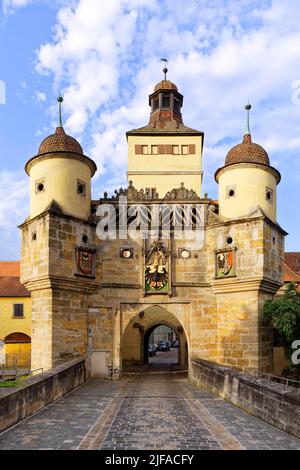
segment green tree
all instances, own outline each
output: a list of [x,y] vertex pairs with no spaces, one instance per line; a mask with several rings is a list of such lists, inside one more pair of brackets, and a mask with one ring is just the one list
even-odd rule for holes
[[263,308],[263,316],[266,321],[272,321],[277,330],[283,345],[284,345],[287,357],[290,359],[293,352],[294,351],[291,346],[294,340],[300,340],[300,296],[296,289],[296,283],[290,282],[287,287],[282,297],[266,301]]

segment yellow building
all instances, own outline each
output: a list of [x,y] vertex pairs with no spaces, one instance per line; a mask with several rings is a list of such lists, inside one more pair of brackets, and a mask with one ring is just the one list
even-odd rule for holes
[[6,363],[13,365],[16,358],[18,359],[18,366],[26,366],[30,363],[31,345],[31,299],[30,294],[26,288],[20,283],[20,265],[19,261],[2,261],[0,264],[0,353],[2,356],[6,355]]

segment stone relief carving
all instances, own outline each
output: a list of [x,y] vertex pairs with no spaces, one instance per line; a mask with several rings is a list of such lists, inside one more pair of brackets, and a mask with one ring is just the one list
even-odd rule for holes
[[216,214],[216,209],[217,209],[215,205],[208,205],[206,211],[206,225],[213,225],[218,223],[219,221],[219,217],[217,213]]
[[163,199],[166,200],[179,200],[194,201],[198,201],[201,199],[200,198],[194,190],[189,190],[186,188],[182,182],[180,188],[175,188],[168,192],[167,193]]

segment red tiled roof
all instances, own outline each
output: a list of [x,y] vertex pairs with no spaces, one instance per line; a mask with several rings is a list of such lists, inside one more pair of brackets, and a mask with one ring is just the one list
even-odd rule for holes
[[0,297],[30,297],[30,293],[20,282],[20,261],[0,261]]
[[19,278],[20,276],[20,261],[0,261],[0,277],[15,277]]
[[230,149],[226,157],[225,166],[237,163],[257,163],[265,165],[270,165],[269,157],[267,153],[262,146],[252,142],[250,134],[246,134],[243,139],[243,142]]
[[285,262],[295,273],[300,274],[300,252],[286,252],[285,255]]
[[19,277],[0,276],[0,297],[30,297],[30,293],[20,282],[20,281]]
[[77,153],[78,154],[83,155],[83,151],[81,146],[76,139],[66,134],[62,127],[57,127],[55,133],[45,138],[42,142],[39,148],[38,155],[41,155],[46,153],[65,152]]
[[284,266],[284,282],[295,282],[300,283],[300,274],[298,274],[294,271],[285,263]]

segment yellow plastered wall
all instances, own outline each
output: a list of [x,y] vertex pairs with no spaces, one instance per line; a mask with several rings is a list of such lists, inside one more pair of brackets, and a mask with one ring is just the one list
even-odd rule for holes
[[[22,333],[27,335],[31,338],[31,297],[0,297],[0,340],[4,340],[10,333]],[[15,344],[6,344],[3,352],[6,354],[30,355],[30,344],[19,343]],[[13,315],[14,304],[24,304],[24,318],[14,318]]]
[[[276,178],[272,170],[255,164],[252,166],[246,164],[228,166],[222,169],[218,176],[219,190],[219,211],[221,218],[228,219],[234,219],[240,217],[246,216],[258,206],[262,209],[266,216],[275,222],[276,220]],[[272,190],[272,199],[267,201],[266,192],[267,188]],[[235,196],[229,197],[228,192],[232,187]]]
[[[202,135],[188,136],[132,136],[128,135],[128,181],[132,180],[134,185],[137,189],[144,188],[156,188],[160,198],[164,197],[166,193],[174,188],[179,188],[182,181],[187,189],[193,189],[199,195],[201,195],[202,172]],[[195,154],[190,154],[184,155],[180,154],[176,155],[164,154],[135,154],[135,145],[147,145],[150,151],[152,145],[163,145],[178,145],[180,149],[182,145],[195,144]]]
[[[71,158],[55,157],[36,160],[30,169],[30,213],[31,219],[43,212],[54,199],[59,205],[64,213],[72,215],[79,218],[86,219],[89,217],[91,208],[91,171],[89,166],[82,161]],[[85,196],[77,193],[77,180],[86,184],[86,191]],[[45,190],[41,192],[36,192],[36,184],[40,181],[44,183]]]

